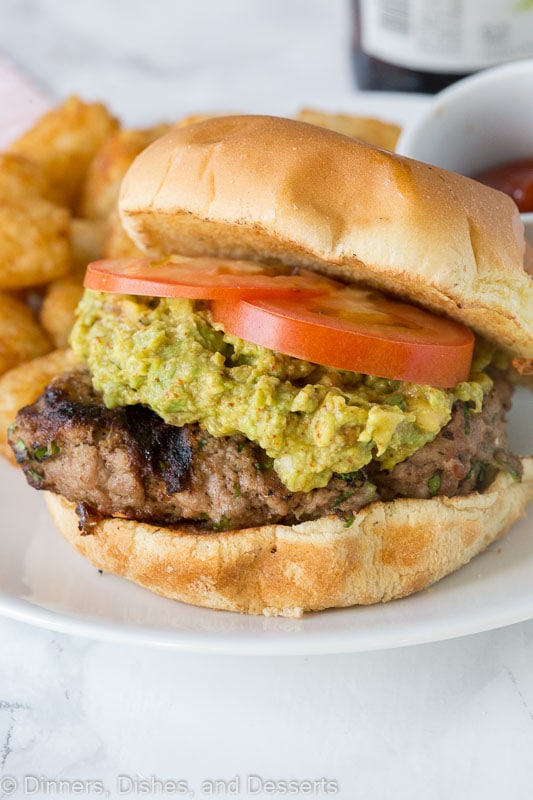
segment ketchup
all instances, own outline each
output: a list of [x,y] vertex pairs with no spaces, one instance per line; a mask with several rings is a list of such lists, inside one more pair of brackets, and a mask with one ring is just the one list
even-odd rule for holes
[[515,202],[520,212],[533,212],[533,157],[504,164],[473,176],[478,181],[508,194]]

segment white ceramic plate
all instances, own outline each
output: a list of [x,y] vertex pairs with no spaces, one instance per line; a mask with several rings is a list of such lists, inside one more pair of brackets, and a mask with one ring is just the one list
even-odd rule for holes
[[[3,462],[0,468],[0,613],[21,621],[59,631],[116,642],[149,645],[185,651],[259,655],[353,652],[435,641],[503,626],[533,618],[533,513],[518,523],[502,541],[496,544],[464,568],[423,593],[385,605],[337,610],[308,615],[299,620],[253,617],[196,608],[161,598],[114,575],[101,574],[66,545],[51,523],[41,495],[27,487],[21,474]],[[397,96],[372,96],[320,102],[317,107],[371,113],[402,122],[421,107],[422,99]],[[515,448],[523,452],[533,452],[533,430],[530,424],[531,395],[522,389],[517,395],[510,422],[511,434]]]

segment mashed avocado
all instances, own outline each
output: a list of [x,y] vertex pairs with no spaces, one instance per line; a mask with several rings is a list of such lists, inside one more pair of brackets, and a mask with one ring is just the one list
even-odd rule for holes
[[198,422],[213,436],[228,436],[240,433],[259,444],[273,461],[273,468],[290,491],[306,491],[326,485],[334,473],[353,473],[374,459],[388,470],[431,440],[449,420],[455,399],[471,402],[473,412],[480,411],[484,394],[493,384],[482,369],[490,359],[485,353],[476,358],[470,380],[448,390],[373,377],[314,365],[243,341],[211,325],[206,305],[183,299],[160,299],[107,294],[87,290],[81,303],[71,341],[74,352],[90,366],[95,388],[102,392],[107,407],[141,403],[149,406],[167,422],[178,426]]

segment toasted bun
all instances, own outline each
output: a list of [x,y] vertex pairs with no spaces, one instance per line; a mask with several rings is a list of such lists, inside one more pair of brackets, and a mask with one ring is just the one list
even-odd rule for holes
[[280,259],[289,264],[303,265],[352,281],[363,281],[455,318],[523,358],[533,358],[533,281],[523,268],[525,245],[523,227],[516,205],[505,195],[459,175],[387,152],[329,130],[293,120],[262,116],[236,116],[211,119],[172,131],[148,147],[135,161],[123,181],[119,208],[124,228],[137,246],[149,254],[215,255],[239,258]]
[[523,482],[515,482],[502,472],[486,493],[459,497],[424,500],[399,499],[389,503],[377,502],[360,510],[349,528],[335,516],[291,526],[273,525],[222,533],[201,533],[190,527],[164,528],[118,518],[109,518],[98,523],[90,535],[81,536],[74,504],[57,495],[46,495],[53,520],[68,542],[99,569],[126,577],[161,595],[199,606],[247,613],[296,617],[307,611],[392,600],[421,590],[465,564],[507,530],[524,512],[526,504],[533,496],[533,458],[525,459]]

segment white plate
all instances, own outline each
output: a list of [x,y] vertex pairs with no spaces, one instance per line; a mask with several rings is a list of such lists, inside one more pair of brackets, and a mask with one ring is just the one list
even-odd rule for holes
[[[3,462],[0,466],[0,613],[7,617],[59,631],[115,642],[150,645],[184,651],[260,655],[354,652],[435,641],[504,626],[533,617],[533,514],[518,523],[502,541],[497,543],[464,568],[423,593],[384,605],[337,610],[308,615],[299,620],[253,617],[196,608],[161,598],[116,576],[99,573],[64,542],[51,523],[41,495],[27,487],[21,474]],[[423,105],[423,98],[381,95],[313,102],[316,107],[371,113],[402,122]],[[524,390],[518,392],[509,425],[515,449],[533,453],[533,431],[530,424],[531,395]]]

